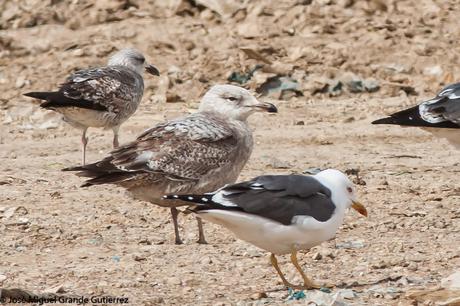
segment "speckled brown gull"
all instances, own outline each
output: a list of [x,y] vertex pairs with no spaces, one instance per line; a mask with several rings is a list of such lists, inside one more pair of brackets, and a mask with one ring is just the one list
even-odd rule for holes
[[114,134],[113,144],[115,148],[119,146],[118,135],[119,129],[122,123],[135,113],[143,95],[144,85],[142,74],[145,66],[146,71],[154,75],[159,75],[158,71],[154,66],[146,64],[144,56],[137,49],[125,48],[114,54],[108,61],[108,66],[78,71],[68,77],[57,92],[30,92],[23,95],[47,101],[39,105],[43,108],[53,110],[63,115],[63,119],[73,126],[83,131],[82,138],[82,160],[85,165],[87,141],[86,132],[89,127],[102,127],[106,129],[112,129]]
[[[177,219],[178,211],[175,207],[187,204],[182,201],[162,201],[162,195],[173,193],[177,194],[210,192],[227,184],[235,182],[251,154],[253,147],[252,133],[247,123],[247,118],[253,113],[259,111],[278,112],[273,104],[260,102],[246,89],[230,85],[215,85],[202,98],[198,112],[184,117],[159,124],[141,134],[136,140],[113,151],[105,159],[89,165],[64,169],[70,171],[80,171],[79,175],[91,178],[83,186],[103,184],[114,184],[124,187],[136,198],[166,207],[170,207],[174,225],[176,245],[182,243],[178,230]],[[205,243],[201,222],[198,218],[199,234],[199,243]]]
[[460,150],[460,83],[455,83],[445,87],[433,98],[417,105],[392,114],[387,117],[373,121],[372,124],[386,124],[419,127],[429,132],[438,137],[444,138],[448,140],[450,144]]

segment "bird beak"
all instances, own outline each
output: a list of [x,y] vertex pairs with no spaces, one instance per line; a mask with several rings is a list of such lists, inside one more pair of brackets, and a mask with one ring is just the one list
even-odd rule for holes
[[351,207],[357,211],[360,214],[366,217],[368,216],[368,214],[366,208],[360,203],[356,201],[353,201]]
[[256,108],[259,111],[265,111],[271,113],[277,113],[278,111],[277,107],[273,104],[266,102],[260,102],[252,107]]
[[160,74],[158,69],[154,66],[150,64],[148,64],[145,66],[145,70],[149,73],[153,75],[159,76]]

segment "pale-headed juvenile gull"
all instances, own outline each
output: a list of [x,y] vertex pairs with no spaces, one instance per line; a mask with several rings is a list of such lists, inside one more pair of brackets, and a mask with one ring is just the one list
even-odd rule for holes
[[460,83],[455,83],[444,88],[439,92],[435,98],[423,102],[413,107],[392,114],[388,117],[373,121],[372,124],[390,124],[395,125],[419,127],[439,137],[445,138],[458,149],[460,149]]
[[[282,280],[285,286],[296,289],[311,289],[319,286],[308,278],[297,261],[297,250],[308,250],[334,237],[338,229],[342,224],[346,211],[350,206],[366,217],[367,212],[364,206],[357,201],[354,187],[352,183],[342,172],[330,168],[312,176],[294,175],[268,175],[260,176],[248,181],[226,186],[212,193],[179,195],[175,194],[165,195],[165,199],[181,200],[196,203],[188,209],[203,219],[221,225],[233,232],[237,237],[271,253],[271,262]],[[304,285],[294,285],[287,281],[280,269],[275,255],[290,254],[291,261],[303,278]]]
[[142,98],[144,90],[143,72],[144,68],[149,73],[153,75],[159,75],[158,70],[152,65],[147,64],[142,53],[135,49],[127,48],[119,51],[109,58],[108,66],[77,71],[68,77],[58,90],[53,92],[30,92],[23,95],[46,101],[39,106],[43,108],[55,111],[62,114],[65,121],[77,128],[82,130],[82,160],[85,165],[87,141],[86,132],[89,127],[101,127],[114,130],[113,144],[115,148],[119,146],[118,135],[120,125],[135,113]]
[[[135,198],[170,208],[174,227],[176,245],[181,243],[177,222],[178,211],[175,207],[187,204],[181,201],[162,201],[162,195],[170,193],[197,193],[210,192],[226,184],[235,182],[251,154],[253,147],[253,139],[251,130],[246,119],[252,114],[259,111],[270,112],[278,112],[273,104],[260,102],[246,89],[231,85],[214,85],[202,98],[198,112],[185,117],[161,123],[144,132],[134,141],[111,152],[109,156],[98,162],[84,166],[64,169],[70,171],[80,171],[79,175],[91,178],[83,186],[106,184],[114,184],[126,188]],[[197,219],[199,228],[199,243],[206,243],[200,219]]]

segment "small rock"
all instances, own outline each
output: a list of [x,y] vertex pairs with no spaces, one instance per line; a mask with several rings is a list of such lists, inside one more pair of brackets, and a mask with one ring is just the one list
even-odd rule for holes
[[322,254],[320,252],[316,252],[312,257],[313,260],[321,260],[322,258]]
[[60,285],[53,287],[52,287],[45,289],[45,292],[50,293],[65,293],[65,290],[63,285],[61,283]]
[[345,299],[352,299],[356,297],[356,296],[355,292],[351,289],[342,289],[337,292],[338,296],[339,295]]
[[289,162],[277,159],[278,158],[272,158],[268,165],[269,166],[275,169],[288,169],[292,167]]
[[7,208],[7,209],[3,211],[3,216],[5,220],[6,220],[12,217],[17,209],[19,207],[11,207]]
[[24,217],[20,217],[19,219],[18,217],[18,224],[24,225],[30,223],[29,219]]
[[444,277],[441,281],[441,286],[444,288],[454,290],[460,290],[460,270],[459,270],[445,278]]
[[149,300],[155,304],[155,305],[158,304],[164,303],[164,298],[160,297],[154,297]]
[[315,168],[309,168],[303,171],[302,173],[305,174],[314,175],[322,171],[322,169],[321,168],[317,168],[313,167]]
[[73,56],[77,57],[81,57],[87,54],[85,52],[83,49],[79,48],[77,49],[76,49],[72,51],[73,55]]
[[133,257],[134,260],[140,262],[138,261],[142,261],[146,260],[146,257],[138,254],[134,254]]
[[200,261],[200,263],[207,265],[212,264],[212,259],[208,256],[204,256]]
[[436,65],[434,66],[427,67],[423,69],[423,73],[424,75],[440,77],[442,74],[443,76],[443,71],[441,67],[442,66]]
[[354,241],[347,241],[342,243],[338,243],[336,244],[336,248],[351,249],[359,249],[364,247],[365,245],[364,240],[356,240]]
[[181,279],[177,277],[172,277],[167,279],[167,283],[171,285],[181,285]]
[[239,6],[237,2],[228,0],[195,0],[197,4],[204,6],[217,13],[224,19],[226,19],[232,17],[235,12],[239,9]]
[[253,300],[257,300],[261,299],[266,298],[268,297],[266,293],[264,292],[257,292],[259,293],[255,293],[250,296],[250,299]]
[[19,76],[16,80],[15,87],[19,89],[20,88],[24,87],[26,85],[30,84],[30,81],[25,79],[25,77],[23,76]]
[[2,274],[0,274],[0,283],[1,283],[7,279],[7,276]]

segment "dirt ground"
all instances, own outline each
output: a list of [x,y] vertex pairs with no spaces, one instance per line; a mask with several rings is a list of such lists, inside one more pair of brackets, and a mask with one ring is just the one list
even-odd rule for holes
[[[311,168],[359,169],[358,195],[369,211],[368,219],[350,211],[336,238],[300,255],[302,265],[313,279],[338,285],[330,295],[344,288],[352,289],[355,294],[342,301],[349,305],[433,305],[444,298],[410,297],[412,290],[426,290],[438,286],[441,280],[456,271],[460,264],[460,188],[456,179],[460,170],[457,152],[444,141],[418,129],[370,125],[373,120],[432,96],[445,84],[460,79],[458,1],[425,0],[385,1],[320,0],[306,1],[196,1],[199,5],[186,1],[73,1],[8,0],[0,3],[0,286],[4,288],[23,288],[34,292],[57,291],[68,294],[129,297],[130,305],[184,304],[189,305],[239,305],[284,304],[288,295],[270,264],[267,253],[235,238],[225,229],[205,223],[208,245],[197,245],[196,221],[190,216],[179,217],[185,245],[173,245],[174,238],[168,210],[130,199],[123,190],[112,186],[79,187],[83,179],[59,169],[80,163],[80,132],[63,123],[57,115],[40,109],[33,101],[22,96],[23,92],[55,89],[73,70],[105,64],[108,55],[125,46],[136,46],[161,70],[160,78],[146,77],[146,88],[140,109],[121,127],[121,143],[132,140],[142,131],[162,121],[194,111],[203,92],[213,84],[226,82],[232,72],[246,73],[257,64],[265,65],[243,86],[255,90],[270,77],[288,76],[297,82],[296,93],[272,94],[259,99],[275,103],[280,109],[277,115],[256,114],[250,120],[257,141],[252,157],[240,176],[241,181],[261,174],[302,172]],[[90,128],[87,161],[95,161],[105,156],[111,147],[112,132]],[[380,88],[374,92],[353,92],[345,87],[341,92],[329,89],[338,80],[345,84],[349,78],[376,81]],[[290,279],[301,282],[287,256],[281,258],[282,268]],[[215,3],[231,3],[226,6],[211,6]]]

